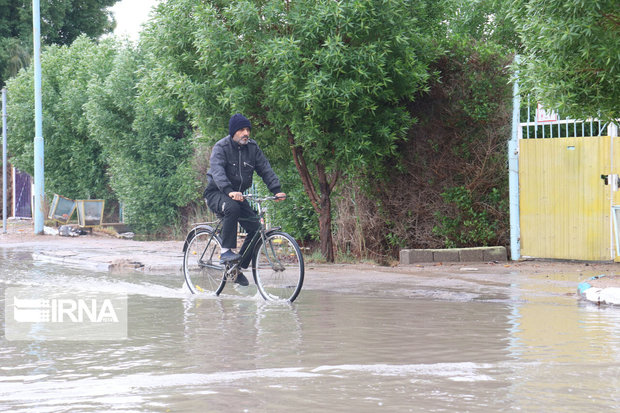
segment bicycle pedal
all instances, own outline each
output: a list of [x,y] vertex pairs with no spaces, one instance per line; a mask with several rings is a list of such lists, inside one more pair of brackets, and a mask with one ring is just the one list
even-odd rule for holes
[[229,281],[234,282],[236,280],[237,276],[237,274],[233,272],[227,272],[226,275],[226,280]]

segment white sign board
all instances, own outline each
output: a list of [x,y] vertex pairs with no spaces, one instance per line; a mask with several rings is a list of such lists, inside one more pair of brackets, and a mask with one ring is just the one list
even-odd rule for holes
[[558,121],[558,116],[557,112],[550,110],[552,111],[545,110],[540,103],[537,104],[536,115],[536,121],[539,123],[551,122],[555,122]]

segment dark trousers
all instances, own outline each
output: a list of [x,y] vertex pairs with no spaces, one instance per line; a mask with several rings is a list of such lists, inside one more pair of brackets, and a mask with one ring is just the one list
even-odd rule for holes
[[[248,247],[254,235],[259,228],[259,223],[257,213],[252,209],[247,200],[240,202],[232,199],[220,191],[212,191],[205,193],[205,197],[208,207],[217,215],[223,219],[221,234],[223,248],[233,249],[237,247],[237,224],[239,224],[245,229],[247,236],[239,252],[242,255]],[[251,259],[249,255],[239,263],[241,268],[247,268]]]

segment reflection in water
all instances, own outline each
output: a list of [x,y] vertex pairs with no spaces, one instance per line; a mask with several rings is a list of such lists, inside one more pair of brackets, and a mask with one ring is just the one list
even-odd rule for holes
[[379,296],[353,290],[346,293],[304,290],[302,298],[294,304],[265,303],[253,289],[237,289],[227,286],[222,297],[200,297],[188,294],[179,275],[118,274],[96,273],[47,265],[34,266],[28,256],[0,248],[0,310],[4,314],[4,289],[15,286],[84,288],[113,293],[128,293],[128,339],[116,342],[8,341],[3,336],[0,343],[0,411],[254,411],[269,412],[290,410],[359,412],[392,411],[573,411],[593,408],[608,410],[620,407],[619,380],[620,311],[615,308],[600,308],[578,302],[572,294],[579,275],[566,274],[564,279],[551,280],[546,277],[509,276],[500,283],[416,279],[396,285],[382,284],[387,293]]
[[608,307],[601,308],[585,303],[577,303],[574,296],[566,294],[567,286],[573,287],[578,284],[579,274],[563,274],[559,275],[540,275],[523,279],[519,286],[522,304],[514,306],[512,320],[514,324],[511,351],[521,362],[519,366],[519,379],[510,387],[517,406],[526,411],[539,410],[541,405],[566,406],[566,412],[581,406],[586,409],[592,403],[602,408],[620,405],[620,392],[617,387],[620,376],[620,342],[618,333],[620,329],[620,310]]

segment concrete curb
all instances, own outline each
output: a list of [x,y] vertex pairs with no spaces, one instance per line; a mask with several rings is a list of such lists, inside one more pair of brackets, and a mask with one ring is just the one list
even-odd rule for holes
[[63,265],[85,269],[97,272],[117,272],[137,270],[147,272],[182,272],[182,267],[183,255],[177,251],[146,251],[134,252],[130,251],[114,252],[103,250],[45,250],[32,253],[33,260],[41,262]]
[[[588,301],[598,304],[620,305],[620,287],[611,287],[601,288],[592,286],[588,281],[579,284],[577,290],[579,296]],[[597,280],[606,275],[599,275],[591,278],[589,281]]]
[[456,262],[480,262],[507,261],[507,252],[505,247],[501,246],[495,246],[491,247],[458,248],[444,249],[404,249],[400,250],[400,265],[408,265],[421,263]]
[[94,271],[109,271],[109,263],[104,263],[94,262],[86,260],[79,258],[68,256],[51,255],[44,253],[33,253],[32,256],[34,261],[39,261],[49,263],[64,265],[73,267],[77,267],[87,269]]

